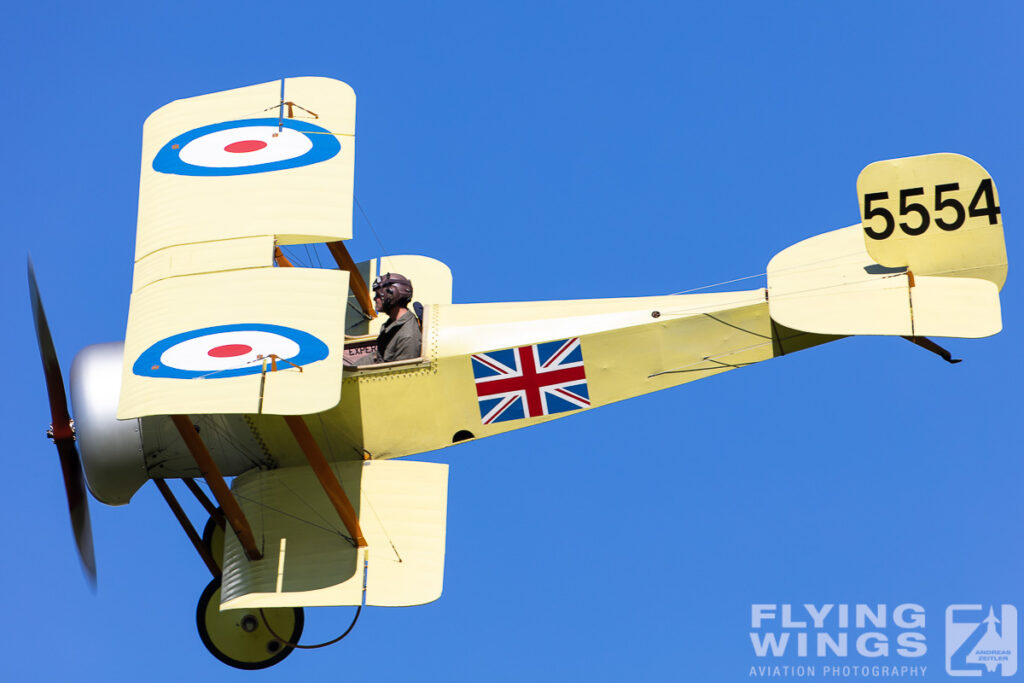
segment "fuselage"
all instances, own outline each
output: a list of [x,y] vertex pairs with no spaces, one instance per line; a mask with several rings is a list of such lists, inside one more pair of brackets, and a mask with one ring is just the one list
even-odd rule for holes
[[[537,424],[624,399],[700,379],[834,339],[780,328],[771,322],[764,289],[733,292],[633,298],[480,304],[424,304],[422,354],[419,359],[345,370],[339,403],[330,410],[307,416],[306,422],[329,459],[337,461],[404,457]],[[112,418],[122,361],[119,344],[91,346],[80,354],[72,374],[72,394],[86,475],[93,494],[107,504],[124,504],[148,478],[196,477],[201,473],[166,415],[119,421]],[[201,435],[225,477],[256,469],[303,465],[305,457],[280,415],[193,415]]]

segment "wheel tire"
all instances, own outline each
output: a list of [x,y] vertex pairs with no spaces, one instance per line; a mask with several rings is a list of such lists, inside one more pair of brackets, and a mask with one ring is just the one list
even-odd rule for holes
[[[267,668],[281,661],[295,649],[281,642],[269,630],[261,617],[259,609],[244,609],[219,611],[221,578],[215,578],[204,590],[197,605],[196,620],[200,637],[204,645],[217,659],[232,667],[249,670]],[[303,630],[304,617],[302,608],[264,608],[263,615],[278,635],[291,643],[297,643]]]
[[202,536],[202,540],[217,566],[222,570],[223,554],[224,549],[225,529],[218,524],[212,516],[205,525]]

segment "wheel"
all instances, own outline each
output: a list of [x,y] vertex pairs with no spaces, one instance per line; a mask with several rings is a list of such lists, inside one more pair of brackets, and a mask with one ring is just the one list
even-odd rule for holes
[[[216,658],[232,667],[249,670],[267,668],[281,661],[291,653],[294,648],[279,641],[268,629],[262,618],[258,609],[240,609],[221,612],[219,608],[221,583],[219,577],[210,582],[199,599],[196,615],[198,631],[204,645]],[[275,633],[291,643],[296,643],[301,636],[304,620],[302,608],[263,608],[263,615]]]
[[210,552],[217,566],[222,570],[225,532],[223,528],[211,517],[206,524],[203,531],[202,538],[203,543]]

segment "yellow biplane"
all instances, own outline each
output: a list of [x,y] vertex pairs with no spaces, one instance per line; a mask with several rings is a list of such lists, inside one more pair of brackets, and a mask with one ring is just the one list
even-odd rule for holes
[[[109,505],[125,505],[148,479],[159,488],[214,578],[200,598],[196,621],[205,646],[221,661],[246,670],[271,666],[299,646],[303,607],[345,605],[400,606],[428,603],[441,595],[445,552],[447,465],[398,459],[517,429],[707,377],[851,335],[899,335],[956,363],[930,336],[981,338],[1001,330],[999,293],[1008,270],[996,187],[984,168],[962,155],[938,154],[871,163],[857,180],[862,222],[805,240],[777,254],[767,266],[767,287],[746,291],[614,299],[459,305],[451,303],[452,275],[444,263],[422,256],[392,256],[355,264],[342,244],[352,236],[355,96],[349,85],[323,77],[290,79],[171,102],[148,117],[144,128],[135,268],[125,342],[90,346],[76,356],[70,375],[74,423],[30,263],[30,290],[53,419],[50,435],[59,449],[80,557],[93,583],[95,568],[83,474],[94,497]],[[366,283],[386,272],[401,273],[413,281],[423,343],[419,358],[358,366],[350,362],[373,348],[380,326]],[[325,243],[338,268],[292,267],[281,246]],[[202,535],[195,530],[167,485],[180,478],[211,515]]]

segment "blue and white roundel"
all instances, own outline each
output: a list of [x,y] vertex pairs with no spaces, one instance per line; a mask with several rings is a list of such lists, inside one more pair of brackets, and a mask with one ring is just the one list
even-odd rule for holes
[[337,155],[341,148],[338,138],[325,129],[307,122],[290,119],[264,118],[224,122],[200,127],[177,136],[166,143],[157,153],[152,164],[154,170],[162,173],[193,176],[226,176],[259,173],[293,168],[323,162]]
[[139,376],[188,379],[198,378],[209,379],[234,377],[262,373],[264,360],[272,354],[278,356],[278,370],[288,369],[290,363],[300,367],[326,358],[330,352],[328,346],[318,338],[304,331],[284,326],[254,323],[215,326],[182,333],[169,337],[154,344],[140,355],[133,366],[133,373]]

